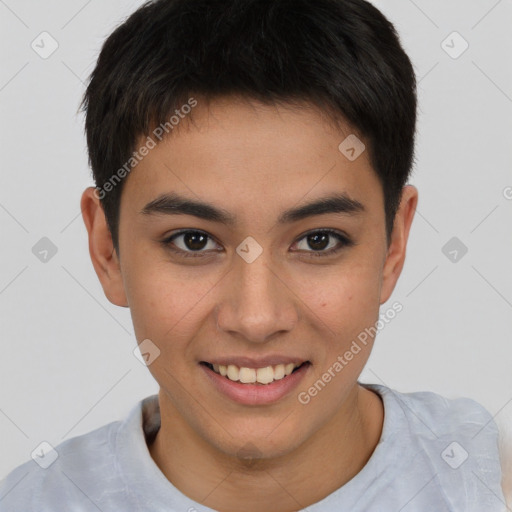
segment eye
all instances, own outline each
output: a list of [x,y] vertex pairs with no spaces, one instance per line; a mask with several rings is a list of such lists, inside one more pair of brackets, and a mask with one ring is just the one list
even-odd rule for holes
[[[310,232],[301,238],[298,243],[302,240],[306,240],[305,245],[311,247],[313,251],[306,250],[306,252],[310,253],[309,256],[316,257],[324,257],[333,255],[345,247],[349,247],[354,245],[353,241],[345,235],[337,231],[329,229],[323,229]],[[333,246],[327,250],[324,250],[330,245],[328,242],[330,237],[338,240],[338,244]]]
[[[207,256],[212,252],[221,252],[214,247],[217,245],[213,240],[211,236],[206,233],[199,230],[183,230],[168,237],[161,242],[164,247],[172,252],[184,257],[202,257]],[[307,233],[298,240],[295,244],[299,244],[301,240],[306,240],[305,244],[306,248],[299,249],[299,252],[311,253],[307,256],[317,257],[330,256],[336,253],[343,248],[351,246],[355,244],[350,238],[340,232],[330,229],[323,229]],[[338,244],[326,250],[329,245],[329,239],[337,239]],[[203,250],[208,248],[209,241],[212,244],[208,250]],[[314,250],[307,250],[308,246]]]
[[[176,233],[162,241],[164,247],[184,257],[203,257],[207,251],[203,251],[201,250],[207,248],[209,239],[213,244],[213,240],[210,236],[203,232],[198,230],[186,230]],[[181,239],[180,243],[174,242]]]

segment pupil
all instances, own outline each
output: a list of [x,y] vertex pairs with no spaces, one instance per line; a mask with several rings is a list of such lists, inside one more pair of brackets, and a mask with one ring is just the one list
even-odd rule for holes
[[[318,234],[309,235],[308,239],[308,243],[311,248],[315,250],[319,250],[324,249],[327,245],[328,239],[329,235],[326,233],[319,234],[317,233]],[[322,239],[319,246],[315,244],[317,244],[319,239]],[[313,243],[310,242],[313,240]]]
[[[207,238],[204,234],[196,232],[185,233],[185,242],[188,248],[192,250],[200,250],[204,248],[207,240]],[[320,234],[316,233],[308,236],[308,243],[311,248],[315,250],[320,250],[324,249],[328,245],[328,241],[329,235],[325,233]]]
[[[204,234],[195,232],[185,233],[184,239],[185,243],[189,249],[194,250],[199,250],[203,248],[206,244],[207,237]],[[200,242],[196,241],[201,238]]]

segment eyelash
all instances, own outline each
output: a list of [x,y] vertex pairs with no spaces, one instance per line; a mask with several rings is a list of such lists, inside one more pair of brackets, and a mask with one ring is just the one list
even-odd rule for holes
[[[325,228],[327,229],[319,229],[308,232],[301,236],[296,242],[300,241],[309,236],[320,233],[321,234],[328,234],[338,239],[340,243],[339,245],[326,251],[306,251],[306,253],[310,253],[308,257],[326,257],[331,256],[339,252],[341,249],[355,245],[353,241],[345,235],[333,229]],[[206,253],[204,252],[185,251],[181,249],[177,249],[172,246],[172,242],[179,236],[189,233],[194,233],[201,234],[207,237],[208,239],[213,240],[211,236],[201,230],[193,229],[186,230],[183,230],[168,237],[161,242],[164,247],[172,252],[177,254],[181,257],[205,257]]]

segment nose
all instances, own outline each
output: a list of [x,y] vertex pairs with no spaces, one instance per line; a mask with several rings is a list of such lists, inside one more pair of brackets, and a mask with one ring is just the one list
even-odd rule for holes
[[277,265],[273,265],[265,256],[265,250],[254,262],[248,263],[241,258],[234,263],[234,267],[223,284],[220,300],[215,309],[217,328],[225,334],[229,334],[253,343],[265,343],[277,336],[289,332],[297,325],[299,318],[299,303],[289,279]]

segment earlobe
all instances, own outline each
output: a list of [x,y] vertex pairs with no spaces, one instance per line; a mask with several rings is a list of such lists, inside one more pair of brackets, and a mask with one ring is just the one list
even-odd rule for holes
[[391,239],[383,269],[380,301],[380,305],[386,302],[394,289],[403,268],[405,260],[407,241],[414,216],[418,200],[418,191],[413,185],[406,185],[402,191],[402,196],[399,209],[396,215]]
[[120,263],[114,247],[110,231],[107,224],[104,212],[99,199],[95,193],[95,187],[89,187],[82,193],[81,204],[82,216],[88,233],[89,245],[89,250],[93,266],[108,300],[114,304],[123,307],[128,307],[121,271]]

